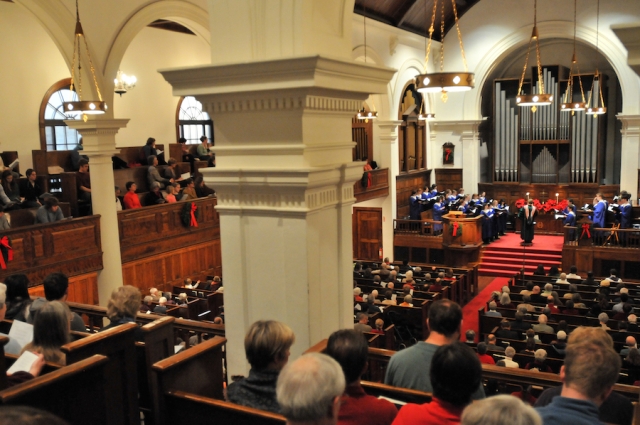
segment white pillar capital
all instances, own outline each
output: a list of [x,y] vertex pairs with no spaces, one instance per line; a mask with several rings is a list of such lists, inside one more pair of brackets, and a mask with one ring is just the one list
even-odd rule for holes
[[383,121],[377,120],[373,122],[375,126],[378,131],[379,137],[382,144],[396,144],[398,136],[398,126],[402,124],[401,120],[388,120]]
[[621,114],[616,116],[620,121],[622,125],[621,131],[622,137],[621,143],[623,155],[621,156],[620,173],[620,189],[625,190],[637,196],[639,188],[638,185],[638,170],[640,167],[640,115],[623,115]]

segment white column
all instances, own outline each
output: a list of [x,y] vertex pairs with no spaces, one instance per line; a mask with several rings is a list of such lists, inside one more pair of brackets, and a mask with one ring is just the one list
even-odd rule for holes
[[112,156],[120,151],[116,149],[115,136],[120,128],[126,127],[129,119],[91,119],[86,122],[79,120],[69,120],[64,122],[70,127],[78,131],[83,139],[83,155],[89,156],[93,214],[100,215],[101,241],[103,254],[103,269],[98,272],[98,292],[100,305],[106,306],[112,291],[123,284],[122,265],[116,207],[115,206],[114,178],[112,164]]
[[383,255],[393,260],[393,241],[394,235],[393,220],[397,218],[397,214],[396,177],[399,173],[398,132],[398,126],[403,122],[399,120],[374,120],[374,134],[379,140],[379,148],[377,158],[378,163],[380,167],[389,169],[389,195],[384,201],[382,206],[383,210],[383,221],[382,225],[383,237]]
[[617,118],[621,121],[622,127],[621,131],[622,137],[621,145],[622,151],[620,169],[620,189],[625,190],[631,193],[633,198],[637,198],[635,205],[637,205],[638,189],[638,170],[640,167],[640,115],[618,115]]
[[221,231],[222,260],[225,288],[226,335],[228,339],[228,370],[231,375],[247,373],[243,342],[245,331],[257,319],[275,319],[287,323],[296,333],[296,342],[292,349],[293,358],[337,329],[353,326],[352,297],[352,224],[353,184],[362,176],[361,163],[352,163],[351,119],[369,93],[384,93],[394,70],[316,56],[258,62],[204,67],[194,69],[162,71],[163,76],[173,87],[174,95],[195,95],[214,120],[216,167],[203,170],[206,183],[217,191]]

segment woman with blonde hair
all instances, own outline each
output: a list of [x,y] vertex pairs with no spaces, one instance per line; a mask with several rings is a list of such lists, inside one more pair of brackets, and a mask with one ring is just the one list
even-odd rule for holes
[[[139,290],[135,287],[128,285],[124,285],[113,291],[107,305],[107,316],[111,322],[109,325],[101,329],[101,332],[126,323],[134,322],[138,312],[141,302],[141,295]],[[143,337],[142,330],[138,327],[134,333],[136,341],[141,341]]]
[[33,324],[33,340],[23,348],[22,352],[26,351],[30,351],[44,356],[45,361],[55,363],[62,365],[66,365],[66,356],[59,348],[70,341],[70,327],[71,313],[66,304],[56,301],[52,301],[46,303],[40,308],[35,316]]
[[227,392],[228,401],[245,406],[273,412],[280,413],[280,407],[276,398],[276,385],[280,372],[288,362],[291,347],[296,339],[292,329],[282,322],[270,320],[258,321],[252,324],[245,337],[244,341],[246,357],[251,366],[248,376],[229,385]]

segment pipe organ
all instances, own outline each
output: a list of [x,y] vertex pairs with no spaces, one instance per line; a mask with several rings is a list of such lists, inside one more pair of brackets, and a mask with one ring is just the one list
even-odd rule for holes
[[[535,112],[528,108],[516,106],[515,101],[519,81],[514,79],[503,79],[494,81],[493,102],[493,182],[503,182],[566,184],[571,183],[598,183],[600,134],[605,130],[600,126],[606,122],[596,116],[586,115],[585,111],[567,112],[560,111],[560,105],[563,101],[568,81],[568,69],[560,66],[548,66],[543,69],[542,77],[546,93],[553,94],[553,103],[548,106],[538,106]],[[534,70],[532,81],[525,84],[525,93],[538,92],[537,74]],[[593,75],[582,75],[582,87],[592,88]],[[580,84],[575,76],[574,87],[574,98],[569,101],[582,101],[578,88]],[[598,89],[596,85],[593,92],[597,97]],[[590,92],[585,92],[585,99],[590,97]]]

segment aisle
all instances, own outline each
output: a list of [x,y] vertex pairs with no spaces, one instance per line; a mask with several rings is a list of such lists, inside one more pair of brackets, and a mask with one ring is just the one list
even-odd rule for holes
[[476,333],[476,342],[479,334],[478,311],[481,306],[485,305],[490,296],[491,292],[496,291],[500,291],[502,287],[508,284],[508,278],[502,277],[496,277],[482,291],[463,308],[463,322],[461,330],[461,340],[465,341],[465,332],[469,329],[473,329]]

